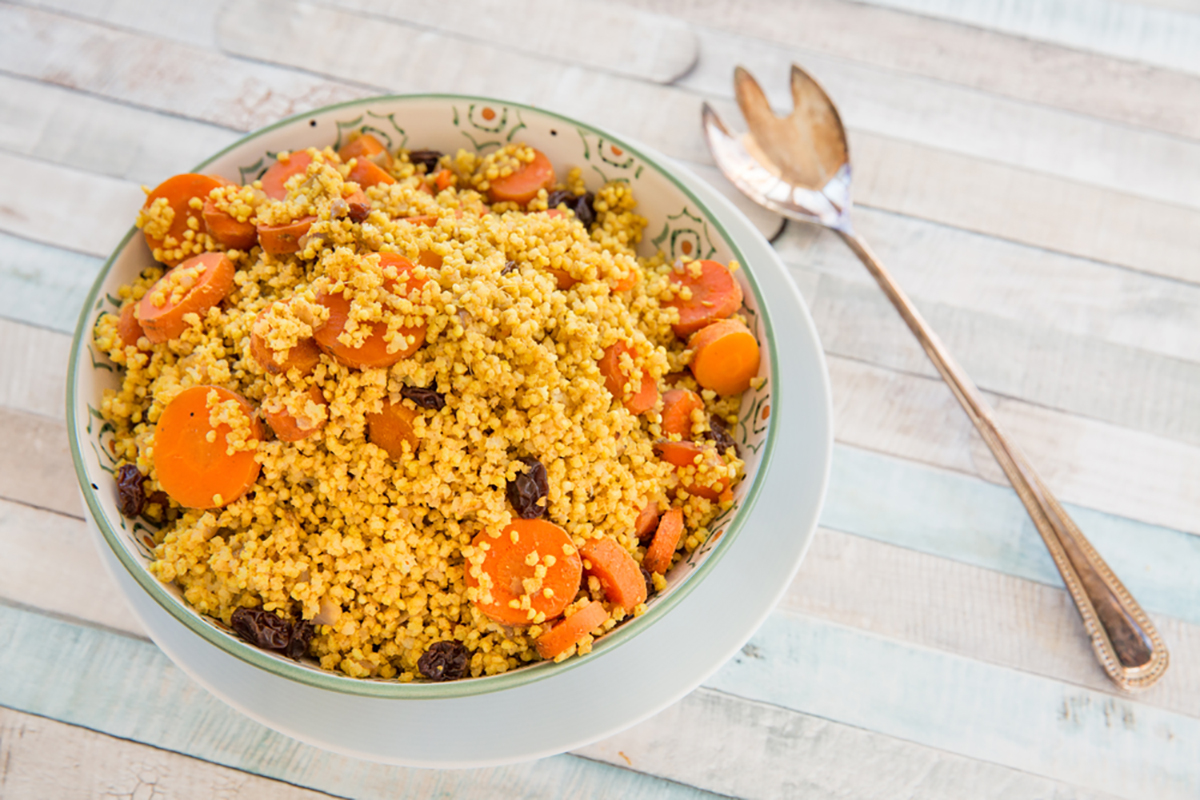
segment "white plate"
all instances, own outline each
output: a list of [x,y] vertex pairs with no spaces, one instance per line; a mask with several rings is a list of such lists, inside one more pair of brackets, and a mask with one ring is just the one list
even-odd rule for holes
[[786,395],[787,417],[774,420],[780,429],[765,487],[741,537],[705,581],[648,632],[577,667],[537,682],[495,693],[449,699],[393,700],[348,695],[279,679],[215,647],[174,620],[131,578],[91,522],[101,556],[153,640],[191,677],[228,704],[265,725],[307,743],[358,758],[417,767],[479,767],[533,759],[584,746],[646,719],[692,691],[739,650],[765,619],[794,576],[812,538],[828,478],[832,444],[831,402],[824,358],[811,317],[777,255],[747,219],[711,186],[661,155],[653,154],[718,214],[747,257],[767,301],[778,345],[779,373],[775,376],[776,404]]

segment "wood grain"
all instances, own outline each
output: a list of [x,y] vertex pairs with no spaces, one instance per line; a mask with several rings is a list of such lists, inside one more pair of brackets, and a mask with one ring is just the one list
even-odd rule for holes
[[76,489],[76,479],[64,423],[59,419],[0,407],[0,441],[5,442],[0,454],[0,498],[80,518],[85,513]]
[[0,318],[0,340],[6,345],[0,349],[0,407],[50,417],[62,420],[65,408],[65,374],[72,337],[63,333],[38,329],[31,326]]
[[70,251],[0,232],[0,318],[21,322],[63,333],[72,333],[87,294],[102,264],[100,257]]

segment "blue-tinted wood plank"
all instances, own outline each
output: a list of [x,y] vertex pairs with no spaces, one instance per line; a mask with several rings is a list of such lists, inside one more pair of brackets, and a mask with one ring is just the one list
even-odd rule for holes
[[73,332],[84,299],[103,262],[100,258],[54,247],[0,232],[0,317],[11,319],[67,333]]

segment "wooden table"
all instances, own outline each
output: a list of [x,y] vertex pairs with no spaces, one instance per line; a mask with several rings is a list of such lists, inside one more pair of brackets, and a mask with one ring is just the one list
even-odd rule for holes
[[[564,797],[1194,798],[1200,795],[1200,14],[1194,0],[1060,0],[998,4],[977,0],[763,0],[599,2],[330,0],[295,6],[277,1],[36,0],[0,6],[0,644],[0,798]],[[1114,690],[1095,663],[1073,607],[1012,490],[909,334],[851,253],[832,235],[791,223],[774,243],[811,308],[829,359],[837,424],[833,474],[820,528],[798,578],[751,644],[692,695],[635,728],[571,754],[498,769],[436,772],[375,765],[306,747],[240,716],[193,684],[148,641],[102,570],[83,523],[62,416],[67,347],[86,288],[141,204],[140,186],[184,170],[249,129],[322,104],[382,92],[470,92],[535,103],[637,137],[718,181],[699,131],[699,104],[706,98],[734,120],[730,76],[735,63],[749,67],[785,108],[786,66],[795,60],[817,75],[841,106],[855,156],[859,227],[986,393],[1054,491],[1161,627],[1173,664],[1159,686],[1133,698]]]

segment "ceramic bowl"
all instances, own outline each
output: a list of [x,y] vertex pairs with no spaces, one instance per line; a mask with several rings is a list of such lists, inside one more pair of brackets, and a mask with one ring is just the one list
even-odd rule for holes
[[102,541],[142,590],[177,622],[221,650],[282,678],[341,693],[388,698],[451,698],[499,691],[538,680],[596,658],[649,629],[699,584],[736,540],[759,495],[771,456],[775,430],[771,416],[780,412],[773,379],[778,362],[771,325],[753,270],[716,215],[654,156],[601,129],[547,111],[500,100],[465,96],[421,95],[370,98],[320,109],[284,120],[247,136],[187,171],[215,174],[243,184],[259,177],[279,151],[330,145],[336,149],[354,132],[370,132],[390,148],[435,149],[450,153],[460,148],[483,153],[509,142],[525,142],[545,152],[561,175],[571,166],[580,166],[590,190],[612,180],[628,181],[638,200],[638,212],[649,220],[639,253],[740,262],[744,267],[735,273],[745,293],[744,312],[762,348],[761,386],[744,394],[735,436],[746,464],[746,478],[736,487],[734,504],[711,523],[712,536],[666,575],[667,587],[649,600],[647,611],[597,640],[591,653],[556,664],[542,661],[499,675],[439,683],[354,678],[321,669],[313,660],[296,661],[250,646],[215,619],[201,615],[184,602],[178,587],[160,582],[149,573],[154,531],[142,520],[128,520],[118,512],[113,457],[108,444],[113,432],[98,411],[105,390],[118,388],[120,373],[92,344],[92,331],[100,315],[118,309],[117,290],[154,262],[140,232],[132,228],[100,271],[77,326],[69,365],[67,417],[74,464],[84,499]]

